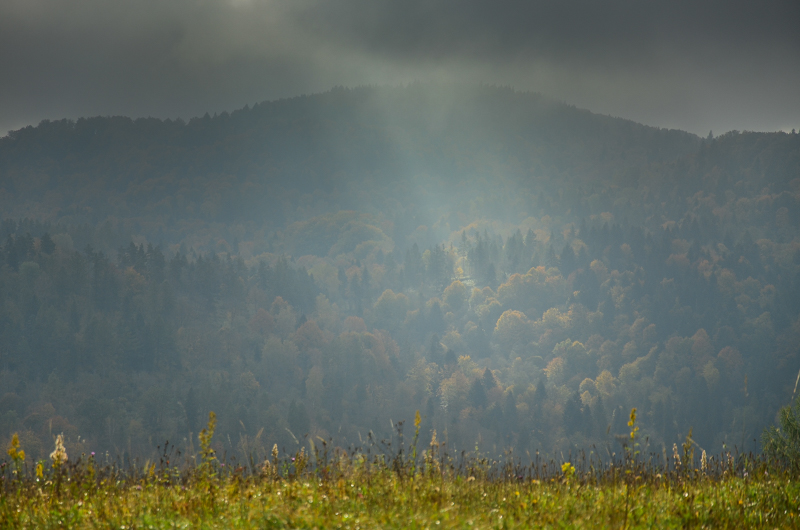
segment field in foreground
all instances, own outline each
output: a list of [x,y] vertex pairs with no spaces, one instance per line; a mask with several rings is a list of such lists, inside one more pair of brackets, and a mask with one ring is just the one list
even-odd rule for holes
[[294,476],[294,464],[283,465],[289,476],[281,477],[279,472],[248,476],[242,467],[225,475],[221,466],[200,466],[188,474],[168,469],[144,468],[144,475],[101,478],[102,470],[95,470],[90,462],[73,466],[70,472],[58,470],[4,484],[0,499],[0,526],[6,528],[488,528],[577,527],[604,528],[648,528],[652,527],[777,528],[800,527],[800,484],[784,476],[763,471],[711,478],[694,469],[686,473],[651,474],[634,470],[627,475],[622,467],[598,480],[569,468],[544,480],[499,474],[479,476],[451,475],[431,465],[411,475],[405,471],[357,460]]
[[[277,446],[258,464],[252,455],[241,465],[234,459],[218,458],[211,445],[217,417],[211,412],[208,427],[199,433],[200,453],[188,458],[166,445],[158,462],[101,465],[92,452],[70,462],[59,434],[50,462],[41,460],[30,469],[16,434],[7,453],[11,461],[0,462],[0,526],[7,528],[507,528],[557,527],[636,528],[668,527],[773,528],[800,527],[800,487],[792,461],[727,453],[709,459],[703,450],[698,465],[690,433],[680,455],[676,444],[671,455],[639,454],[635,409],[631,411],[631,436],[621,458],[604,461],[592,453],[559,463],[537,459],[524,466],[511,452],[496,461],[477,455],[450,455],[434,435],[428,448],[417,453],[420,419],[417,412],[413,441],[406,452],[402,440],[395,453],[340,449],[308,440],[310,450],[281,455]],[[774,435],[765,441],[783,439]]]

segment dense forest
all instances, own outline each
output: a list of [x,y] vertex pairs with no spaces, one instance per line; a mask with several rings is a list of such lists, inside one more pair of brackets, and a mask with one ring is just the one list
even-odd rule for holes
[[318,437],[343,446],[397,438],[398,423],[422,412],[422,437],[436,435],[456,451],[567,453],[579,449],[616,453],[632,406],[639,410],[643,449],[660,453],[688,435],[709,452],[736,447],[748,449],[792,397],[800,365],[800,135],[734,132],[705,138],[591,113],[545,97],[498,87],[413,86],[347,89],[271,102],[186,122],[108,117],[43,122],[0,138],[0,440],[4,448],[15,431],[33,459],[48,455],[54,435],[64,433],[68,454],[103,450],[124,458],[151,456],[166,440],[190,452],[210,410],[219,418],[215,449],[222,454],[264,454],[274,444],[291,449]]

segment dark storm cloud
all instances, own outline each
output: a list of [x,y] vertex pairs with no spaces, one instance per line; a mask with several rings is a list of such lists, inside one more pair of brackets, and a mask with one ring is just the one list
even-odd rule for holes
[[456,0],[230,0],[154,0],[7,0],[0,5],[0,131],[50,118],[105,114],[184,116],[236,108],[248,103],[344,85],[407,82],[416,79],[495,83],[540,91],[593,110],[628,117],[648,123],[703,132],[713,127],[717,133],[733,128],[763,130],[800,126],[800,103],[795,94],[800,83],[800,3],[796,2],[711,2]]
[[663,54],[681,54],[692,51],[701,55],[719,53],[729,59],[736,59],[736,53],[763,47],[765,51],[786,47],[796,52],[800,41],[800,34],[797,30],[800,12],[798,4],[790,2],[673,2],[572,0],[550,1],[498,0],[493,2],[456,0],[410,0],[405,2],[364,0],[351,0],[344,2],[324,2],[302,13],[303,22],[313,26],[315,30],[356,47],[368,47],[402,59],[458,56],[505,61],[509,55],[530,54],[553,60],[567,60],[586,65],[596,62],[627,67],[653,67]]

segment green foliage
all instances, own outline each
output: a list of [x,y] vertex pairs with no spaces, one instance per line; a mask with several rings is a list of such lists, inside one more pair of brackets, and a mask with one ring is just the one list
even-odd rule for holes
[[215,452],[211,447],[211,443],[217,423],[215,411],[210,411],[209,414],[208,424],[198,435],[201,446],[201,457],[204,465],[210,465],[215,459]]
[[690,428],[685,441],[682,446],[683,450],[683,457],[682,462],[683,468],[689,472],[694,472],[694,455],[695,451],[694,442],[692,434],[693,428]]
[[20,446],[19,438],[17,433],[14,433],[9,447],[7,453],[14,463],[14,472],[17,477],[22,476],[25,459],[25,451]]
[[630,429],[630,445],[627,449],[627,452],[631,460],[635,460],[639,453],[639,444],[637,437],[640,429],[636,422],[637,422],[637,410],[635,407],[631,409],[630,418],[627,424]]
[[763,451],[767,458],[782,467],[788,468],[795,474],[800,473],[800,397],[791,404],[780,409],[779,414],[780,428],[772,426],[764,431],[762,438]]

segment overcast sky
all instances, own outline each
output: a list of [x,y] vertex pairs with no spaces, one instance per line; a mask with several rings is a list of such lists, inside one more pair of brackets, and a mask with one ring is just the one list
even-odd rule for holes
[[789,130],[800,125],[800,1],[597,0],[0,0],[0,134],[45,119],[102,115],[189,117],[238,108],[256,102],[327,90],[336,85],[390,84],[434,80],[498,84],[539,92],[588,109],[662,127],[678,128],[705,135],[713,129],[715,135],[730,130]]

